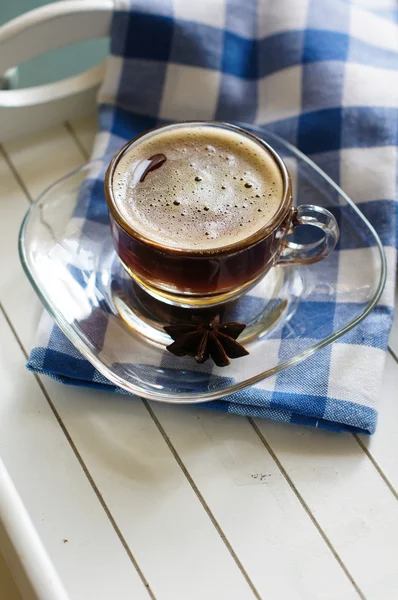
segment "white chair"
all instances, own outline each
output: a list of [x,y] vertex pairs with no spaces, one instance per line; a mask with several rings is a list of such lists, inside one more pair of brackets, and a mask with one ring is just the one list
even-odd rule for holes
[[[11,21],[0,28],[0,75],[25,61],[50,50],[84,40],[108,37],[113,6],[113,0],[64,0],[31,11]],[[97,91],[103,79],[105,62],[78,75],[52,83],[24,89],[0,89],[0,143],[23,134],[31,133],[72,118],[91,113],[94,108]]]

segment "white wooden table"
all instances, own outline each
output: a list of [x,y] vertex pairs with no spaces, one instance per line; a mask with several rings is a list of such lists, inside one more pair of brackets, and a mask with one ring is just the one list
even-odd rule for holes
[[190,407],[165,406],[114,394],[64,386],[29,373],[24,366],[42,308],[20,267],[16,241],[21,220],[30,203],[48,184],[87,161],[95,129],[94,117],[6,144],[0,158],[0,236],[1,268],[0,291],[0,541],[11,562],[26,598],[84,600],[246,600],[257,598],[272,600],[301,600],[344,599],[395,600],[398,596],[398,323],[392,332],[386,366],[377,433],[372,437],[333,433],[264,421],[251,422],[243,418]]

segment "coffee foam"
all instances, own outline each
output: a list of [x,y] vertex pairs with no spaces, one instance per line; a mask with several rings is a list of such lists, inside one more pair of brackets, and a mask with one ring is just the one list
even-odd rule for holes
[[[182,125],[165,130],[151,133],[128,149],[116,165],[113,181],[113,193],[118,208],[123,217],[132,228],[151,240],[167,247],[194,250],[216,249],[246,239],[267,224],[276,213],[281,203],[283,194],[283,182],[281,173],[273,157],[257,142],[238,132],[208,125]],[[164,154],[167,159],[159,168],[148,173],[143,181],[139,182],[148,164],[148,159],[155,154]]]

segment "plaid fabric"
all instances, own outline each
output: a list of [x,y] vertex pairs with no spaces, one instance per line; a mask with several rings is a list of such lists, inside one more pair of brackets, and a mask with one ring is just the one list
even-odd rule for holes
[[[397,237],[396,173],[398,136],[398,31],[394,0],[365,0],[354,2],[346,0],[244,0],[133,0],[132,4],[119,0],[112,22],[111,53],[99,99],[100,131],[97,136],[96,155],[114,151],[137,133],[163,122],[191,119],[210,119],[245,122],[265,126],[288,140],[318,163],[355,201],[377,230],[385,246],[389,263],[389,280],[381,303],[369,317],[348,334],[301,364],[236,395],[208,405],[215,409],[338,430],[374,432],[377,419],[376,407],[392,313]],[[32,351],[28,367],[65,383],[118,391],[86,362],[48,317],[43,317],[36,349]],[[92,181],[91,198],[85,209],[86,222],[108,223],[107,210],[99,190],[102,180]],[[358,264],[366,267],[366,252],[353,246],[348,238],[341,241],[334,263],[336,274],[345,267],[344,252],[358,252]],[[280,337],[269,341],[271,351],[283,358],[290,341]],[[317,318],[333,324],[330,306],[325,303],[323,317],[317,302]],[[311,305],[302,308],[311,319]]]

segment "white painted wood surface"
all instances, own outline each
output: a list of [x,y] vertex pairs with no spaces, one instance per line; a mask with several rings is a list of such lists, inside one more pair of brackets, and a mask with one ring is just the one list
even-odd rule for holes
[[383,385],[379,427],[374,437],[341,435],[263,421],[254,421],[190,407],[165,406],[103,392],[63,386],[45,377],[37,378],[24,368],[26,354],[31,347],[41,308],[20,267],[16,247],[17,230],[29,202],[53,181],[86,161],[94,137],[95,118],[79,120],[4,145],[4,155],[0,156],[0,252],[9,259],[2,264],[0,341],[0,451],[5,477],[12,481],[12,494],[0,485],[0,519],[5,507],[17,493],[38,550],[27,552],[24,537],[12,532],[12,523],[6,527],[26,580],[23,591],[26,598],[47,599],[46,586],[56,581],[70,600],[153,598],[160,600],[244,600],[254,598],[277,600],[340,600],[344,599],[395,600],[398,593],[398,481],[397,450],[398,327],[394,326]]

